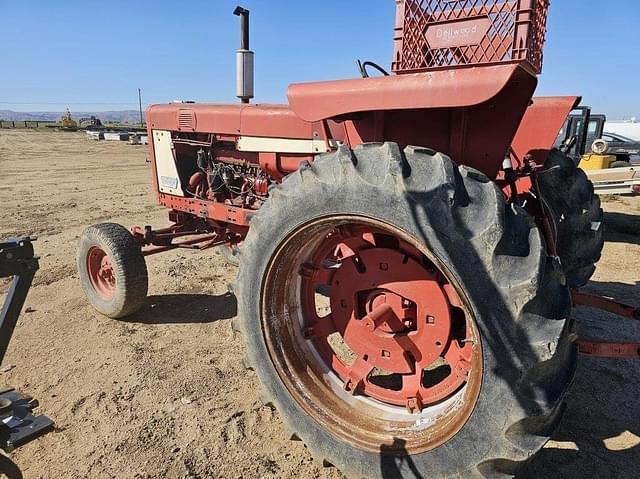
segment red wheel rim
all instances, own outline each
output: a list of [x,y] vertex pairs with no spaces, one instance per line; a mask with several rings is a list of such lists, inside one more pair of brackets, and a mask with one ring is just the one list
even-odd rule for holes
[[104,300],[108,300],[112,299],[115,293],[116,283],[116,278],[114,269],[111,260],[105,251],[97,245],[89,249],[87,256],[87,268],[89,279],[94,290],[99,297]]
[[[402,430],[407,430],[407,450],[428,450],[448,440],[462,427],[472,412],[478,397],[482,373],[482,352],[474,318],[443,265],[401,231],[369,219],[332,219],[305,226],[291,238],[274,258],[271,270],[267,273],[263,295],[263,325],[268,348],[281,378],[296,399],[325,425],[342,438],[366,448],[379,448],[379,436],[387,435],[391,423],[399,436]],[[415,425],[422,421],[431,434],[415,438]],[[326,409],[333,402],[333,418],[329,420]]]

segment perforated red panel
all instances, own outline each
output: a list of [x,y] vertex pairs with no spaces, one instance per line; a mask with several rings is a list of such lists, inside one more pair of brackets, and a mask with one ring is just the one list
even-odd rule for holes
[[397,0],[397,13],[394,60],[392,66],[393,71],[397,73],[417,72],[433,69],[468,66],[482,64],[515,63],[521,62],[534,73],[541,73],[549,0]]

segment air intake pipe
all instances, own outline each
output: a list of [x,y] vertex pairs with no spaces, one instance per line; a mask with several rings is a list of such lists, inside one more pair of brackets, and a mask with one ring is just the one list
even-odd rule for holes
[[237,83],[236,87],[237,91],[236,95],[240,99],[242,103],[249,103],[254,96],[254,52],[250,50],[249,29],[249,10],[243,8],[239,6],[234,10],[234,15],[241,17],[241,43],[240,48],[237,52]]

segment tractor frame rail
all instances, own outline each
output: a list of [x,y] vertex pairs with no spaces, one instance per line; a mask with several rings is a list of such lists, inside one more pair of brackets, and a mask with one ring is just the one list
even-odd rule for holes
[[[149,256],[181,248],[184,249],[203,250],[222,245],[232,243],[232,239],[227,235],[209,231],[202,229],[195,229],[187,227],[183,225],[173,225],[167,228],[157,230],[153,230],[151,226],[140,227],[135,226],[130,229],[131,233],[140,245],[144,256]],[[183,240],[175,242],[181,238],[187,238]]]
[[[586,356],[602,358],[633,359],[633,358],[640,359],[640,343],[632,342],[611,342],[588,340],[584,340],[576,337],[575,343],[579,353]],[[640,308],[619,302],[611,298],[587,293],[579,291],[572,291],[572,299],[574,306],[580,306],[594,308],[614,314],[622,318],[640,321]]]

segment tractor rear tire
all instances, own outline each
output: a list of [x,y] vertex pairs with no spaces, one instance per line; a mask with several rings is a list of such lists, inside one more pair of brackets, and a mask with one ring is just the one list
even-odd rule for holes
[[148,272],[141,248],[131,233],[121,225],[109,223],[87,227],[81,235],[77,258],[77,266],[83,290],[93,307],[102,314],[110,318],[117,319],[123,318],[137,312],[144,304],[148,290]]
[[550,214],[556,230],[556,248],[570,288],[580,288],[587,284],[595,272],[597,263],[601,257],[604,244],[604,213],[602,209],[599,196],[595,194],[593,185],[583,170],[579,169],[571,158],[558,150],[551,150],[545,165],[545,171],[539,176],[538,185],[542,197]]
[[[336,466],[350,478],[382,479],[391,477],[486,478],[513,477],[545,443],[562,416],[565,394],[575,373],[576,351],[571,341],[570,296],[561,273],[546,253],[544,243],[534,220],[520,207],[506,203],[501,190],[482,173],[464,166],[457,167],[448,157],[428,149],[409,147],[402,152],[395,143],[371,144],[321,155],[311,164],[305,163],[270,192],[270,198],[252,220],[249,235],[240,249],[240,271],[234,290],[238,296],[239,317],[233,328],[244,336],[249,363],[261,381],[263,403],[277,407],[293,438],[303,440],[319,462]],[[306,280],[317,272],[310,261],[314,251],[333,251],[331,239],[349,237],[347,251],[372,242],[386,251],[406,242],[424,254],[421,262],[451,280],[469,319],[477,324],[478,337],[472,341],[475,355],[480,350],[479,370],[472,366],[465,385],[456,392],[461,419],[458,427],[450,430],[446,414],[437,410],[445,401],[422,409],[409,400],[413,410],[375,401],[361,393],[351,396],[353,382],[341,380],[333,365],[319,361],[320,350],[312,349],[319,326],[309,327],[302,314]],[[357,257],[325,266],[338,271],[356,264],[353,275],[392,270],[393,250],[387,258],[368,263]],[[331,319],[344,304],[339,295],[352,285],[341,283],[330,285]],[[360,238],[350,236],[362,226],[374,224],[395,236],[374,233]],[[471,394],[474,377],[482,383],[475,397]],[[358,386],[374,381],[371,377],[359,378]],[[403,263],[412,263],[408,252]],[[364,246],[362,257],[372,251]]]

